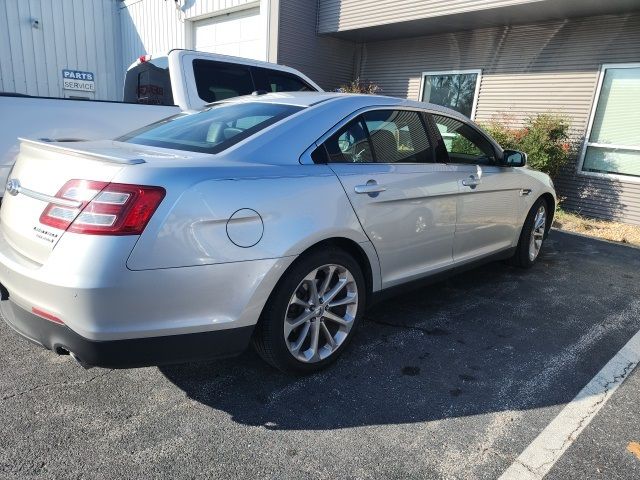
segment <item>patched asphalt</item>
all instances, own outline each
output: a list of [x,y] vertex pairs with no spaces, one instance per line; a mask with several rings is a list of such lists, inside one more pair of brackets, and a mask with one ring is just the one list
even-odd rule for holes
[[[336,478],[497,478],[595,374],[640,328],[640,250],[553,231],[536,266],[527,272],[498,262],[389,299],[373,307],[349,350],[337,364],[321,374],[303,378],[288,377],[267,366],[251,350],[237,358],[217,362],[130,370],[81,369],[68,357],[60,357],[24,341],[0,321],[0,478]],[[640,373],[634,372],[549,473],[549,478],[640,478],[640,460],[626,449],[630,442],[640,442]]]

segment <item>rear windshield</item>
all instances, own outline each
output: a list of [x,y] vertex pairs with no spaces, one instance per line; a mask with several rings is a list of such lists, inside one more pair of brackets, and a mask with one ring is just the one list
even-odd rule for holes
[[124,102],[129,102],[154,105],[173,105],[173,100],[170,74],[166,57],[162,57],[141,63],[130,69],[126,72],[123,99]]
[[174,149],[213,154],[218,153],[265,128],[285,118],[302,109],[302,107],[278,104],[260,103],[234,103],[214,105],[198,113],[186,114],[180,114],[150,125],[119,138],[117,140],[125,142]]

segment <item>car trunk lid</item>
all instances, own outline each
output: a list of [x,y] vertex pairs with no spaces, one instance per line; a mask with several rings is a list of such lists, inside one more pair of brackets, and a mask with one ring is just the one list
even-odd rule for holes
[[108,142],[85,151],[83,143],[60,142],[54,143],[21,139],[21,147],[7,184],[7,188],[0,211],[0,230],[9,244],[21,255],[38,264],[43,264],[65,231],[41,223],[40,218],[47,205],[52,201],[64,204],[72,201],[54,198],[60,189],[70,180],[75,179],[110,182],[119,171],[127,165],[145,163],[142,159],[124,155],[111,156]]

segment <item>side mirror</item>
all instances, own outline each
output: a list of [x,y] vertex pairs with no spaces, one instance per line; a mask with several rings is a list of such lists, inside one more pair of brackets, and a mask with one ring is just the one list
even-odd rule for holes
[[525,166],[527,161],[527,157],[526,153],[514,150],[504,150],[501,165],[508,167],[521,167]]

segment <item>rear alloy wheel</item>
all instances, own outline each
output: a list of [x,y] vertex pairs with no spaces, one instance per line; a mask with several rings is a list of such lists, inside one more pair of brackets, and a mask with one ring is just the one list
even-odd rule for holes
[[535,262],[539,255],[547,232],[548,212],[548,207],[546,201],[540,197],[530,210],[524,223],[515,253],[511,260],[511,264],[525,268],[530,268]]
[[364,308],[364,280],[360,267],[352,257],[341,251],[316,251],[293,265],[275,289],[264,311],[254,336],[254,345],[259,354],[272,365],[288,373],[309,373],[320,370],[337,358],[350,340]]
[[301,281],[289,302],[285,316],[283,332],[285,341],[290,353],[301,362],[315,363],[325,359],[336,352],[348,336],[354,324],[358,308],[358,289],[352,273],[341,265],[329,264],[313,270]]

